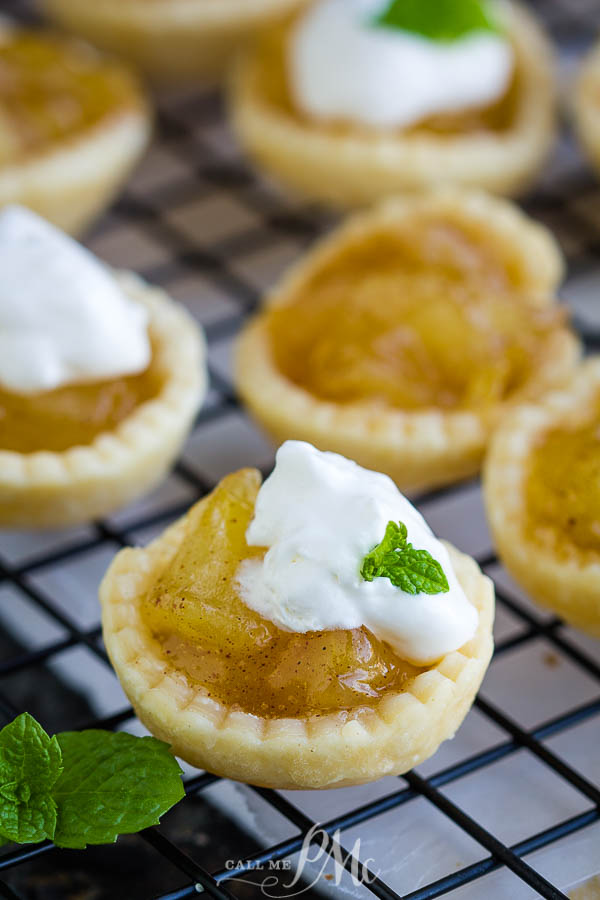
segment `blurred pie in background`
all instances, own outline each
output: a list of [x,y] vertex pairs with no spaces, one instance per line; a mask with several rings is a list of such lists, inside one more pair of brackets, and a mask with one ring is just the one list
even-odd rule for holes
[[116,193],[147,146],[151,131],[151,112],[145,96],[136,78],[127,68],[103,57],[84,43],[46,32],[21,29],[2,23],[0,30],[0,204],[17,203],[26,205],[64,230],[77,233],[100,214]]
[[555,296],[563,271],[562,257],[553,237],[507,202],[484,194],[446,189],[419,197],[391,200],[370,212],[357,215],[322,242],[287,274],[243,332],[237,350],[236,380],[242,398],[276,443],[292,437],[352,457],[362,465],[389,474],[403,491],[437,486],[473,475],[479,470],[490,433],[508,407],[524,402],[565,378],[579,359],[580,347]]
[[419,0],[316,0],[279,28],[271,30],[237,65],[232,92],[233,121],[241,143],[263,168],[300,194],[341,207],[363,205],[401,191],[424,189],[443,182],[479,187],[500,194],[515,194],[531,183],[545,159],[555,136],[555,94],[553,54],[539,23],[519,5],[469,0]]
[[576,85],[574,97],[574,112],[576,129],[581,143],[594,167],[600,173],[600,44],[599,42],[586,59],[581,69]]
[[205,392],[204,337],[189,315],[162,291],[151,287],[131,273],[114,273],[76,242],[24,207],[10,206],[0,212],[0,527],[45,528],[79,524],[109,513],[152,489],[165,475],[181,447]]
[[138,66],[155,82],[174,82],[222,76],[233,52],[259,28],[298,6],[302,0],[92,0],[40,0],[43,9],[54,21],[104,48],[115,52]]
[[564,388],[550,393],[535,406],[525,406],[507,417],[494,437],[486,464],[484,484],[488,517],[499,553],[507,569],[534,599],[569,622],[600,638],[600,359],[596,357],[585,362]]

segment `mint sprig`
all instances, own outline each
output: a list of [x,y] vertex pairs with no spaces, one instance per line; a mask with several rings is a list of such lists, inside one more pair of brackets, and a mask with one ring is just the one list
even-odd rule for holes
[[62,770],[60,748],[56,738],[50,738],[33,717],[25,713],[4,728],[0,733],[0,834],[10,841],[21,843],[39,842],[52,837],[55,831],[57,814],[56,805],[52,792]]
[[94,844],[113,843],[120,834],[134,833],[159,822],[160,817],[185,796],[180,768],[170,753],[168,745],[154,738],[97,730],[61,733],[51,738],[31,715],[24,713],[0,731],[0,845],[3,838],[18,843],[37,843],[46,839],[53,840],[57,846],[78,849]]
[[378,577],[388,578],[392,584],[408,594],[415,595],[423,593],[432,595],[449,592],[449,585],[441,564],[426,550],[417,550],[407,541],[408,534],[406,526],[401,522],[397,523],[389,521],[383,540],[364,558],[361,568],[361,576],[366,582],[371,582]]
[[375,26],[397,29],[417,34],[433,41],[446,42],[456,41],[471,33],[479,31],[496,33],[500,30],[484,0],[392,0],[373,22]]

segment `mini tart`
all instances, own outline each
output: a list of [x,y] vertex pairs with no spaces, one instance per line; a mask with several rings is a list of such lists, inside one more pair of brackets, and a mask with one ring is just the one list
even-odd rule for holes
[[129,70],[100,56],[96,51],[81,42],[45,32],[14,28],[2,22],[0,29],[0,204],[19,203],[29,207],[64,230],[74,233],[81,231],[108,205],[147,146],[151,131],[151,112],[138,80]]
[[590,160],[597,170],[600,171],[600,41],[588,56],[582,68],[575,87],[574,98],[574,114],[576,130],[580,141]]
[[[246,326],[237,346],[236,381],[240,394],[252,413],[277,444],[291,438],[308,441],[321,450],[332,450],[355,460],[367,468],[388,473],[404,491],[435,487],[474,475],[479,470],[490,432],[508,406],[538,395],[547,387],[566,378],[579,358],[580,346],[575,336],[556,318],[561,315],[553,296],[562,274],[561,254],[547,231],[526,218],[509,203],[480,194],[446,189],[428,196],[393,200],[370,212],[354,216],[295,266],[267,299],[265,309]],[[478,349],[478,331],[462,351],[460,346],[467,321],[458,297],[450,303],[448,291],[473,293],[467,314],[475,317],[484,301],[502,323],[507,317],[503,307],[510,302],[513,317],[521,316],[520,342],[537,321],[556,320],[543,339],[520,352],[522,373],[513,385],[507,349],[496,351],[496,361],[487,374],[500,385],[486,398],[486,354]],[[482,402],[471,406],[443,402],[446,381],[459,373],[468,386],[470,360],[480,359]],[[405,326],[403,296],[416,288],[422,295],[409,309],[412,342],[406,351],[402,336]],[[403,390],[400,399],[378,398],[373,390],[362,387],[374,369],[376,390]],[[401,261],[389,284],[379,285],[384,266],[396,264],[396,254]],[[333,289],[344,299],[327,314],[321,311]],[[406,406],[406,396],[412,401],[431,376],[427,399]],[[383,334],[374,316],[386,314],[388,304],[398,318],[384,318]],[[493,349],[495,329],[488,326],[485,345]],[[436,341],[428,352],[423,329]],[[429,355],[425,363],[418,361],[421,345]],[[363,271],[359,260],[371,251]],[[385,242],[400,240],[384,253]],[[368,337],[376,333],[380,349]],[[350,314],[361,314],[355,326]],[[316,371],[320,393],[314,389]],[[437,368],[440,352],[445,362]]]
[[182,82],[200,77],[211,79],[222,74],[233,53],[259,28],[297,7],[302,0],[195,0],[98,0],[92,3],[75,0],[42,0],[42,4],[49,17],[70,30],[134,63],[155,81],[167,83]]
[[485,467],[484,489],[488,518],[499,553],[508,570],[536,601],[579,628],[600,638],[600,358],[585,362],[564,388],[548,393],[536,406],[524,406],[507,417],[493,439]]
[[[405,664],[410,673],[394,688],[384,686],[368,702],[364,694],[349,690],[340,646],[351,646],[350,653],[365,640],[388,656],[393,651],[366,630],[296,634],[282,631],[245,607],[233,585],[238,562],[259,551],[247,547],[244,536],[261,480],[256,470],[244,470],[229,477],[148,547],[119,552],[100,586],[104,640],[119,680],[143,723],[152,733],[171,744],[174,753],[193,765],[236,780],[280,789],[321,789],[353,785],[404,772],[434,753],[442,741],[454,735],[473,701],[492,655],[493,585],[472,559],[449,547],[452,563],[467,596],[479,611],[478,631],[469,643],[423,670]],[[161,637],[155,623],[174,622],[173,629],[181,628],[181,615],[205,631],[192,631],[196,642],[189,659],[196,661],[210,684],[202,683],[170,638]],[[325,699],[333,688],[352,698],[352,704],[338,706]],[[269,656],[272,640],[276,641],[275,656]],[[370,653],[356,658],[371,662]],[[167,584],[173,587],[166,599]]]
[[199,328],[183,308],[175,304],[163,291],[149,286],[131,273],[119,273],[117,277],[125,292],[149,310],[149,330],[153,345],[152,367],[157,379],[157,388],[150,398],[133,409],[114,429],[99,433],[89,444],[76,446],[60,451],[19,452],[0,449],[0,527],[17,528],[41,528],[69,526],[85,522],[112,512],[153,488],[165,475],[181,447],[205,393],[206,385],[204,340]]
[[464,125],[444,119],[406,130],[387,131],[347,126],[325,126],[300,115],[290,99],[281,57],[286,35],[276,35],[240,60],[232,82],[231,100],[232,120],[240,142],[258,164],[301,195],[343,208],[369,204],[395,193],[418,191],[443,183],[478,187],[498,194],[516,194],[531,183],[547,155],[555,134],[555,92],[552,51],[539,25],[522,7],[513,4],[500,7],[517,59],[515,81],[500,110],[501,125],[487,126],[466,116]]

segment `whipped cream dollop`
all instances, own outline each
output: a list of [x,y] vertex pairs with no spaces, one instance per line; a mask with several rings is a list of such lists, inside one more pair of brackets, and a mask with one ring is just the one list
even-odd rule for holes
[[[424,665],[434,662],[474,637],[479,615],[459,584],[446,547],[436,538],[419,512],[401,493],[389,477],[365,469],[338,454],[320,452],[308,443],[288,441],[278,450],[275,469],[258,493],[254,517],[246,534],[248,545],[268,548],[263,561],[249,560],[242,563],[236,576],[241,597],[248,606],[284,630],[300,633],[366,627],[378,638],[389,643],[404,660]],[[364,557],[382,541],[389,521],[405,523],[413,548],[428,551],[442,566],[449,585],[448,593],[411,595],[394,586],[388,578],[379,577],[368,583],[360,574]]]
[[80,244],[32,212],[22,207],[10,206],[0,212],[0,383],[5,389],[22,394],[42,393],[68,384],[106,379],[142,372],[149,365],[151,358],[147,311],[126,296],[108,269]]
[[387,128],[408,126],[430,116],[489,105],[501,98],[508,88],[514,65],[514,55],[510,42],[501,34],[488,31],[474,31],[452,42],[431,40],[417,34],[389,27],[377,27],[372,22],[389,5],[389,0],[317,0],[297,23],[291,35],[289,51],[289,73],[292,91],[298,107],[313,118],[323,120],[346,120],[372,127]]

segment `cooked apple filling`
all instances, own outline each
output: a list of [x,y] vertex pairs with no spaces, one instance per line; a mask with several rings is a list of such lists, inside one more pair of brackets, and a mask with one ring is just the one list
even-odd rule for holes
[[295,290],[289,301],[270,310],[268,325],[272,350],[278,368],[290,381],[322,400],[339,404],[366,403],[401,410],[484,410],[508,399],[525,385],[558,330],[564,326],[564,313],[556,306],[540,308],[523,296],[521,274],[496,258],[493,247],[450,222],[423,222],[420,226],[411,220],[410,227],[382,229],[367,240],[362,236]]
[[571,555],[574,547],[578,553],[596,560],[600,557],[600,401],[591,417],[576,426],[553,428],[543,435],[531,456],[528,469],[526,487],[527,528],[539,541],[550,542],[559,556]]
[[[287,46],[289,30],[284,26],[264,34],[259,51],[256,55],[257,65],[256,77],[259,83],[260,93],[270,105],[292,117],[309,123],[311,128],[342,134],[366,130],[366,127],[337,121],[317,123],[299,110],[291,92],[287,71]],[[503,97],[489,106],[433,116],[407,129],[393,129],[390,133],[416,134],[427,132],[449,137],[464,134],[507,132],[514,124],[517,113],[521,76],[517,65],[512,81]]]
[[105,118],[139,105],[138,92],[131,78],[120,68],[104,60],[83,45],[64,38],[25,31],[8,31],[0,37],[0,164],[7,164],[14,160],[38,153],[101,123]]
[[73,447],[90,445],[100,433],[112,431],[141,405],[158,395],[163,380],[156,364],[152,365],[142,374],[86,384],[69,385],[52,391],[30,395],[19,394],[0,389],[0,449],[25,454],[40,451],[61,452]]
[[260,474],[254,470],[245,470],[226,477],[203,504],[191,510],[181,548],[165,569],[157,584],[142,604],[141,615],[167,661],[182,672],[190,683],[201,687],[218,702],[265,718],[304,717],[375,705],[385,690],[403,691],[422,670],[399,659],[389,647],[364,628],[348,631],[313,632],[302,634],[283,631],[243,604],[236,585],[236,574],[242,560],[263,557],[264,550],[248,547],[245,537],[260,486]]

